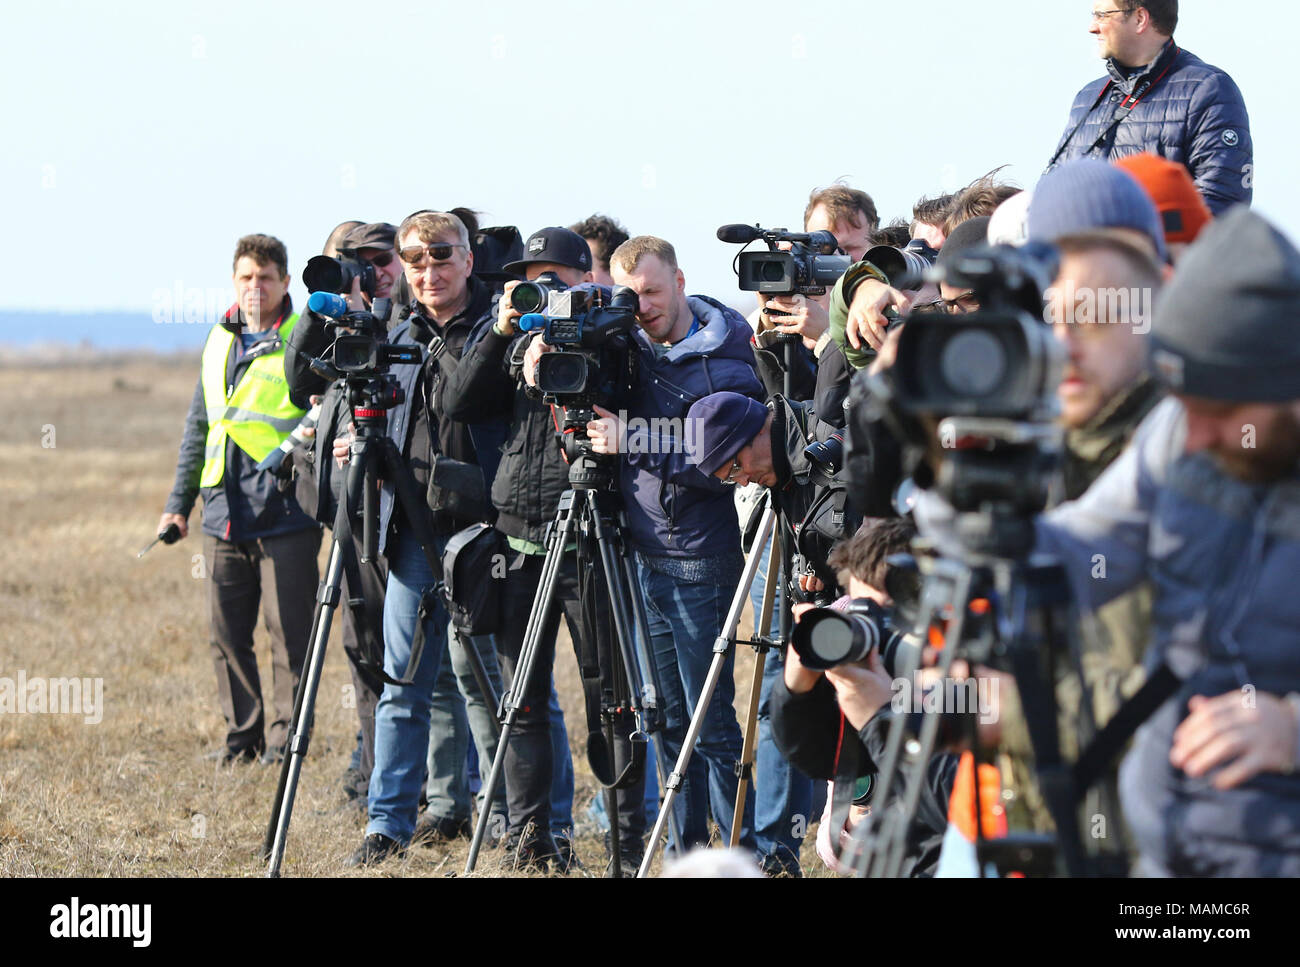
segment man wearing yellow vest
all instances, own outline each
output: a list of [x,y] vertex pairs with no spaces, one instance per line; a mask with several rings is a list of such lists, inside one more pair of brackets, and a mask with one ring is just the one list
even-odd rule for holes
[[[178,460],[176,480],[159,523],[159,533],[174,523],[186,537],[190,512],[201,490],[203,497],[204,562],[208,576],[212,650],[220,700],[228,728],[225,747],[212,756],[226,764],[260,759],[269,764],[281,758],[296,689],[308,645],[318,578],[319,527],[300,507],[272,472],[257,469],[257,464],[281,444],[305,414],[290,401],[284,375],[283,346],[298,320],[288,295],[287,253],[284,244],[270,235],[250,235],[239,239],[233,260],[236,303],[210,332],[204,349],[200,377],[188,415]],[[271,639],[274,700],[270,725],[266,724],[253,640],[259,604]]]

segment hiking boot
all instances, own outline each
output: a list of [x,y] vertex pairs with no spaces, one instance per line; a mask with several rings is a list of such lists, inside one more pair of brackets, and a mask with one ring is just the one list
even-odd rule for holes
[[405,849],[397,841],[382,834],[375,833],[366,836],[360,848],[350,856],[345,865],[350,868],[362,867],[377,864],[394,855],[400,857],[405,855]]
[[469,818],[456,819],[451,817],[433,816],[427,813],[417,823],[411,842],[427,847],[460,839],[470,839],[473,834],[473,827]]

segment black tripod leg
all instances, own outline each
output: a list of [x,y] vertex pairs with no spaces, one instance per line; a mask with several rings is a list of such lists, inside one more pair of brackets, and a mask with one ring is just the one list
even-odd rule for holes
[[[632,561],[625,545],[620,545],[619,556],[632,613],[634,633],[633,642],[635,652],[628,668],[638,670],[632,686],[643,721],[653,743],[661,804],[669,779],[669,764],[664,733],[664,716],[659,704],[663,693],[654,659],[649,650],[648,624]],[[669,830],[675,846],[679,847],[683,840],[675,812],[668,813]]]
[[[748,593],[758,567],[759,556],[751,554],[745,565],[743,576],[731,603],[726,620],[714,644],[714,656],[697,702],[673,772],[669,777],[662,806],[657,818],[638,873],[638,877],[647,877],[664,828],[687,769],[728,655],[732,651],[734,634],[744,607],[748,602]],[[770,530],[776,513],[769,508],[760,529],[760,535]]]
[[[552,608],[564,553],[570,539],[574,525],[572,491],[562,496],[556,520],[550,532],[550,544],[543,567],[543,571],[530,613],[514,676],[502,699],[501,729],[492,765],[481,792],[484,803],[490,803],[500,782],[510,738],[523,697],[527,692],[538,647]],[[485,808],[480,811],[464,870],[466,876],[474,871],[488,825],[489,809]]]
[[322,672],[333,611],[339,599],[343,565],[341,549],[336,538],[332,547],[325,580],[318,596],[318,607],[312,634],[312,642],[307,661],[307,673],[300,682],[290,737],[286,750],[264,849],[264,857],[268,859],[267,878],[275,878],[279,876],[300,773],[309,743],[313,723],[315,702]]

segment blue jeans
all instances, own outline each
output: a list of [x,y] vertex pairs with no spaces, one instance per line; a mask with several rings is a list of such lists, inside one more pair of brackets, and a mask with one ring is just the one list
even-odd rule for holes
[[[421,790],[425,781],[432,697],[445,649],[449,616],[439,600],[425,622],[425,649],[410,686],[385,685],[375,713],[375,764],[369,787],[369,819],[366,834],[381,834],[406,845],[414,832]],[[387,554],[390,569],[384,608],[385,670],[393,677],[403,677],[410,654],[422,591],[432,587],[435,580],[417,540],[409,533],[397,532],[388,543]],[[435,553],[441,554],[446,540],[436,539]]]
[[[773,686],[783,675],[784,661],[782,652],[772,649],[766,656],[757,720],[758,736],[755,759],[755,836],[760,857],[790,872],[796,871],[804,832],[813,819],[812,809],[813,781],[785,760],[777,748],[771,734],[770,697]],[[756,635],[764,633],[758,626],[771,547],[770,540],[763,550],[751,594]],[[778,630],[780,596],[774,596],[772,616],[766,634],[772,637]]]
[[[481,763],[491,764],[496,750],[495,720],[496,701],[503,689],[492,635],[475,636],[471,639],[458,635],[449,627],[448,650],[451,660],[443,662],[434,688],[431,715],[427,794],[429,815],[463,820],[471,817],[471,798],[466,761],[471,737]],[[470,642],[478,653],[496,697],[490,702],[482,696],[465,648]],[[507,816],[505,791],[502,783],[490,808],[491,813]]]
[[[572,839],[574,825],[572,811],[575,788],[574,773],[565,722],[552,679],[549,706],[553,769],[550,798],[551,810],[550,823],[552,834]],[[501,791],[504,813],[504,782]]]
[[[685,582],[648,568],[638,559],[638,578],[646,606],[650,646],[658,672],[665,718],[665,750],[676,764],[694,708],[701,694],[713,657],[713,644],[723,625],[734,588],[714,584]],[[708,819],[710,808],[725,840],[730,836],[737,786],[735,767],[742,753],[742,734],[734,710],[734,650],[726,658],[682,786],[673,807],[687,848],[709,842]],[[740,838],[741,848],[755,849],[752,799],[747,797]]]

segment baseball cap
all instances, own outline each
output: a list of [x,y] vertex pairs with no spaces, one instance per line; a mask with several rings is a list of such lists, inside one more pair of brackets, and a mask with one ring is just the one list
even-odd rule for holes
[[546,227],[535,232],[525,241],[523,258],[504,265],[504,271],[522,275],[527,264],[541,262],[554,263],[585,272],[591,270],[591,255],[587,242],[575,232],[563,227]]

